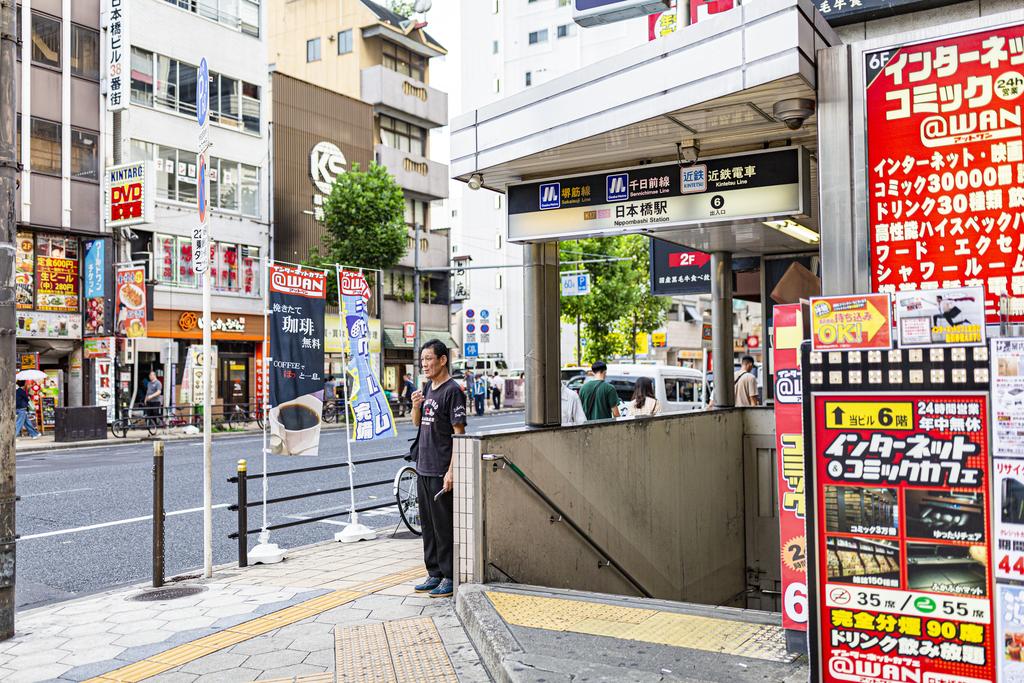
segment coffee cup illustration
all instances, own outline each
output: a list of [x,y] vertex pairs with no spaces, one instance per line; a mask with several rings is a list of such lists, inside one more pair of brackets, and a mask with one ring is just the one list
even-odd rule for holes
[[275,407],[270,413],[270,426],[273,439],[272,449],[275,454],[292,455],[315,454],[319,439],[322,402],[314,395],[304,395]]

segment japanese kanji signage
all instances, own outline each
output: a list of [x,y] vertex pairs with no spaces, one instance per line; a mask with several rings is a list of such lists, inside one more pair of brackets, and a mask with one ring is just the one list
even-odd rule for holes
[[774,306],[773,324],[774,338],[772,362],[775,385],[775,405],[776,447],[778,467],[780,544],[783,628],[805,631],[808,617],[806,562],[806,528],[804,460],[804,440],[802,428],[802,391],[799,356],[799,347],[803,340],[802,312],[800,303]]
[[281,455],[317,455],[325,384],[324,369],[324,338],[326,291],[326,274],[320,271],[301,269],[272,264],[269,268],[269,339],[272,358],[268,358],[269,374],[271,452]]
[[996,323],[999,295],[1024,296],[1024,151],[1021,99],[1024,87],[1024,26],[1017,25],[865,54],[869,216],[872,288],[878,291],[984,286],[987,296],[987,322]]
[[362,272],[337,269],[339,304],[346,331],[345,348],[348,375],[352,380],[349,408],[353,417],[352,438],[357,442],[397,436],[394,421],[389,403],[371,363],[370,335],[368,308],[370,289]]
[[953,4],[960,0],[815,0],[814,4],[831,26],[838,26],[860,22],[941,7],[945,5]]
[[106,168],[106,224],[108,228],[114,228],[152,222],[155,191],[154,171],[152,162],[143,161]]
[[898,336],[900,348],[960,345],[985,345],[985,297],[983,287],[953,289],[904,291],[896,294],[895,305]]
[[127,109],[129,101],[131,45],[129,39],[128,0],[107,0],[106,6],[107,31],[105,36],[107,63],[105,68],[107,91],[107,111],[117,111]]
[[75,312],[79,310],[79,264],[77,259],[66,258],[58,256],[36,256],[36,309],[42,311]]
[[792,147],[703,159],[700,164],[681,166],[677,163],[653,165],[511,185],[508,191],[508,240],[513,241],[531,241],[561,237],[574,238],[614,233],[660,230],[746,219],[767,219],[800,215],[809,210],[809,163],[807,153],[801,148]]
[[668,296],[682,294],[703,294],[710,293],[711,281],[710,254],[704,252],[691,250],[676,244],[651,237],[650,242],[650,263],[651,293],[657,296]]
[[675,32],[678,26],[676,4],[673,0],[671,9],[664,11],[653,13],[648,16],[648,40],[652,41],[665,36],[670,35]]
[[887,350],[891,348],[891,302],[888,294],[870,294],[847,296],[817,297],[811,299],[811,322],[812,344],[815,351],[843,350]]
[[1019,458],[1024,459],[1024,338],[1000,338],[992,340],[991,347],[992,363],[990,373],[992,401],[992,448],[994,457]]
[[894,394],[841,392],[811,394],[811,450],[814,466],[818,646],[821,681],[949,681],[975,683],[994,680],[995,648],[992,583],[988,565],[991,528],[988,499],[989,473],[986,394],[979,392],[929,392]]

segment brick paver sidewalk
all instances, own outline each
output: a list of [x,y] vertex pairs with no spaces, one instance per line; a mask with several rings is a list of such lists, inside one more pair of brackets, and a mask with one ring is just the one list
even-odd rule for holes
[[[384,539],[353,544],[327,543],[296,550],[281,564],[219,569],[211,580],[193,580],[169,584],[169,588],[199,588],[196,594],[170,598],[143,584],[18,613],[15,638],[0,644],[0,679],[14,681],[60,680],[222,682],[317,676],[309,681],[355,680],[354,666],[363,668],[362,675],[397,681],[424,680],[425,671],[408,667],[428,662],[433,668],[430,680],[489,681],[448,599],[433,600],[413,592],[412,587],[423,574],[420,539]],[[350,656],[357,646],[361,657]],[[138,601],[139,596],[158,599]]]

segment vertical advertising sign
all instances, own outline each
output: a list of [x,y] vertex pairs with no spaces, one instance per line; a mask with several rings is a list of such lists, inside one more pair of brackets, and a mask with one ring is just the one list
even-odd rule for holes
[[985,345],[985,296],[983,287],[897,292],[895,298],[896,324],[900,348],[960,345]]
[[680,294],[708,294],[711,289],[711,279],[710,254],[705,252],[690,250],[673,243],[655,238],[650,238],[650,280],[652,293],[657,296],[670,296]]
[[1018,239],[1024,208],[1024,149],[1021,106],[1024,84],[1024,26],[1018,24],[914,45],[906,45],[865,54],[869,216],[872,290],[885,291],[983,286],[986,291],[987,323],[998,323],[998,300],[1001,295],[1024,296],[1024,259]]
[[129,102],[130,70],[130,51],[128,10],[129,0],[107,0],[106,6],[107,20],[106,46],[107,64],[106,70],[107,92],[107,111],[117,111],[127,109]]
[[997,595],[997,615],[998,641],[1002,646],[997,658],[998,682],[1003,683],[1024,683],[1024,586],[999,585]]
[[270,408],[269,417],[271,452],[280,455],[317,455],[318,451],[324,388],[324,336],[326,293],[326,274],[320,271],[305,270],[273,264],[269,266],[270,290],[269,339],[271,352],[269,380]]
[[109,328],[113,311],[107,292],[109,281],[106,277],[109,253],[106,240],[96,239],[85,243],[84,269],[85,273],[84,298],[84,330],[85,336],[102,336],[110,334]]
[[354,417],[352,438],[357,442],[397,436],[390,406],[372,366],[370,342],[370,330],[367,306],[371,292],[362,272],[338,269],[337,273],[340,308],[346,331],[347,372],[352,380],[349,409]]
[[810,409],[814,480],[818,629],[822,682],[913,681],[972,683],[995,680],[995,628],[991,574],[988,569],[990,536],[987,395],[983,392],[924,391],[896,393],[838,392],[812,394]]
[[117,270],[116,279],[115,305],[117,310],[117,335],[132,338],[146,337],[147,332],[147,300],[144,268],[126,268]]
[[197,196],[198,224],[193,230],[192,243],[193,265],[196,275],[208,271],[210,260],[209,215],[209,160],[207,152],[211,144],[209,138],[209,72],[207,62],[204,56],[199,65],[196,85],[197,121],[199,125],[198,146],[198,179]]
[[778,469],[779,513],[783,627],[788,630],[806,630],[808,617],[806,561],[806,527],[804,459],[804,440],[802,428],[802,387],[800,371],[799,348],[803,340],[802,312],[800,303],[774,306],[773,322],[774,338],[772,362],[775,385],[775,399],[776,446]]
[[29,310],[33,308],[34,302],[34,237],[32,233],[19,232],[16,237],[15,284],[16,308],[20,310]]
[[[1024,338],[998,338],[991,341],[991,401],[992,448],[994,459],[996,510],[996,539],[993,557],[994,573],[997,578],[1024,581]],[[1018,665],[1016,678],[1006,679],[1024,681],[1024,665]],[[1016,661],[1020,661],[1019,647],[1015,650]],[[1024,637],[1024,628],[1013,631]]]
[[86,340],[84,344],[84,354],[86,358],[94,361],[94,397],[95,405],[106,407],[108,422],[114,418],[114,365],[115,337],[100,337]]

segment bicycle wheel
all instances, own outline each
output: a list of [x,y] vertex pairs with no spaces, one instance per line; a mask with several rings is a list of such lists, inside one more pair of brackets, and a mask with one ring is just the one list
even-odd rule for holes
[[151,418],[147,418],[146,422],[146,426],[147,430],[150,435],[156,435],[158,431],[162,426],[163,421],[161,417],[157,416]]
[[116,419],[110,423],[111,434],[118,438],[124,438],[127,436],[128,428],[128,422],[122,419]]
[[228,420],[229,429],[244,429],[247,425],[249,421],[249,414],[245,411],[233,411]]
[[326,423],[332,423],[337,421],[338,415],[338,409],[336,403],[333,401],[329,401],[324,404],[322,414],[322,421]]
[[411,532],[418,536],[422,533],[418,506],[417,485],[417,474],[415,468],[411,466],[405,466],[400,470],[396,480],[396,498],[400,516],[403,522]]

